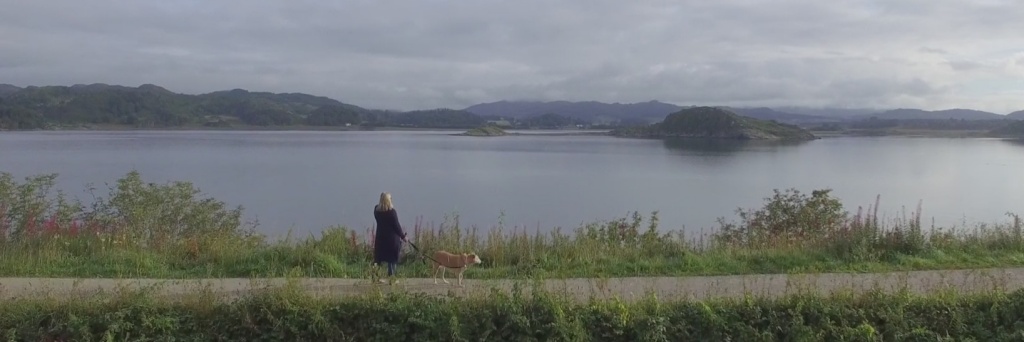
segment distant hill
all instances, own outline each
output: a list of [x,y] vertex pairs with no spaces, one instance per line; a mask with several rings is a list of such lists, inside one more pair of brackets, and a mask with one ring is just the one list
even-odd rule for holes
[[[519,119],[538,116],[546,114],[556,114],[566,117],[597,123],[622,123],[627,122],[643,124],[648,124],[662,120],[669,114],[673,113],[685,108],[692,108],[656,101],[652,101],[637,103],[605,103],[593,101],[580,102],[558,101],[547,102],[525,101],[501,101],[489,103],[479,104],[468,107],[464,110],[487,117],[502,117]],[[806,124],[828,122],[833,122],[837,119],[822,116],[788,113],[765,107],[745,108],[737,108],[723,107],[740,115],[765,120],[774,120],[785,123],[798,124]]]
[[1008,114],[1006,117],[1010,119],[1020,120],[1024,120],[1024,110],[1020,110],[1022,111],[1018,111]]
[[324,126],[401,126],[429,128],[474,128],[485,122],[480,116],[463,111],[445,109],[418,111],[403,113],[367,109],[325,97],[299,93],[252,92],[241,89],[226,90],[197,95],[179,94],[149,83],[136,87],[101,84],[78,85],[73,86],[15,87],[0,87],[10,92],[0,99],[0,129],[37,129],[56,125],[65,126],[106,124],[148,128],[196,125],[223,127],[239,123],[254,126],[278,126],[301,125]]
[[200,95],[197,96],[207,102],[220,100],[233,101],[247,101],[260,100],[275,104],[295,113],[307,113],[324,106],[335,106],[342,107],[359,112],[363,112],[367,110],[354,105],[348,104],[323,96],[317,96],[300,93],[281,93],[259,92],[251,92],[241,89],[234,89],[229,91],[218,91]]
[[0,102],[0,130],[9,129],[33,129],[46,126],[47,120],[39,113],[21,108],[6,106]]
[[957,120],[996,120],[1005,119],[1006,116],[994,113],[968,109],[953,109],[934,111],[929,111],[918,109],[896,109],[874,114],[867,114],[856,117],[858,119],[867,119],[873,117],[880,119],[901,120],[912,120],[933,119],[946,120],[950,119]]
[[[120,125],[143,128],[175,127],[196,125],[222,127],[238,125],[257,126],[286,126],[295,125],[383,127],[394,126],[428,128],[476,128],[490,120],[514,128],[562,128],[590,125],[645,126],[662,121],[671,114],[682,110],[702,107],[686,107],[658,101],[623,103],[552,101],[502,101],[473,105],[462,110],[442,108],[403,112],[368,109],[327,97],[300,93],[274,93],[232,89],[196,95],[176,93],[150,83],[133,87],[97,83],[66,86],[31,86],[23,88],[7,84],[0,84],[0,129],[29,129],[64,126]],[[858,125],[862,126],[897,125],[929,128],[950,126],[949,119],[971,121],[968,125],[974,128],[998,127],[1005,118],[1024,119],[1024,110],[1007,116],[969,109],[954,109],[939,111],[927,111],[916,109],[898,109],[879,112],[869,109],[843,109],[788,107],[706,107],[719,108],[742,117],[772,121],[790,125]],[[975,125],[983,121],[993,121],[982,125]]]
[[[581,119],[575,119],[557,114],[551,113],[525,118],[516,121],[517,126],[524,128],[551,129],[559,129],[573,126],[577,124],[585,124],[589,122]],[[648,124],[644,122],[635,121],[640,125]]]
[[13,85],[7,84],[0,84],[0,98],[4,97],[10,94],[18,91],[22,89],[21,88]]
[[681,110],[667,116],[662,122],[643,127],[633,127],[614,130],[613,135],[624,137],[653,138],[703,138],[753,140],[809,140],[817,138],[808,131],[796,126],[769,121],[745,117],[729,110],[715,107],[694,107]]
[[155,85],[145,85],[135,88],[103,84],[93,84],[87,85],[77,84],[72,86],[50,86],[40,87],[30,86],[9,94],[3,98],[3,106],[18,109],[23,113],[44,118],[46,122],[61,123],[84,123],[103,124],[114,123],[152,127],[180,125],[198,120],[202,116],[198,111],[198,104],[188,95],[177,94]]
[[886,111],[883,109],[854,108],[817,108],[788,106],[781,106],[773,108],[776,110],[789,113],[809,115],[819,117],[842,118],[846,118],[862,116]]
[[203,115],[224,116],[236,118],[246,124],[259,126],[304,124],[317,125],[321,124],[334,125],[333,119],[323,117],[324,111],[319,112],[311,118],[309,116],[319,109],[326,107],[325,111],[345,111],[360,114],[367,113],[366,109],[325,97],[298,93],[285,93],[251,92],[241,89],[234,89],[227,91],[218,91],[195,96],[195,101],[199,106],[199,110]]
[[797,124],[809,124],[834,122],[838,121],[837,118],[814,115],[798,114],[780,111],[770,108],[765,107],[745,108],[720,107],[734,112],[740,115],[762,120],[772,120],[784,123]]
[[363,123],[363,112],[350,106],[326,104],[310,112],[306,117],[306,124],[317,126],[336,126],[357,125]]
[[531,101],[499,101],[489,103],[477,104],[464,109],[469,112],[484,116],[496,116],[512,118],[522,118],[535,117],[547,114],[557,114],[561,116],[593,122],[615,122],[625,119],[637,119],[652,122],[663,119],[668,114],[679,110],[680,106],[656,101],[637,103],[605,103],[593,101],[580,102],[558,101],[545,102]]
[[446,128],[464,128],[468,129],[482,126],[487,123],[481,116],[462,110],[442,108],[441,109],[421,110],[394,113],[387,117],[390,126],[419,127]]

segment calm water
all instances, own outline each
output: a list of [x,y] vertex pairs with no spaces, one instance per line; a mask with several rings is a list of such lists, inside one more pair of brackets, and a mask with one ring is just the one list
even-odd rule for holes
[[719,216],[733,218],[736,207],[757,207],[775,189],[795,187],[805,192],[829,186],[851,211],[872,204],[876,195],[882,195],[882,211],[890,218],[914,209],[922,199],[925,217],[942,224],[1007,221],[1006,211],[1024,213],[1024,145],[999,140],[922,138],[830,138],[794,145],[694,142],[678,143],[593,136],[517,136],[498,138],[455,137],[442,132],[8,132],[0,133],[0,170],[21,177],[44,173],[59,173],[60,188],[87,200],[84,190],[88,182],[103,188],[134,168],[149,182],[191,181],[206,194],[233,205],[245,206],[247,219],[259,218],[262,231],[277,235],[292,228],[298,233],[318,232],[324,227],[338,223],[366,229],[372,225],[372,208],[382,190],[392,192],[403,223],[411,227],[417,217],[439,224],[449,214],[458,213],[463,224],[486,228],[496,225],[503,210],[506,225],[546,229],[620,217],[631,211],[659,211],[663,229],[708,230]]

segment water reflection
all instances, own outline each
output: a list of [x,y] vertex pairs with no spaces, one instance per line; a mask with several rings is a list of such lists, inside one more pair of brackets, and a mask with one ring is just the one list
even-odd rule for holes
[[1024,146],[1024,138],[1013,138],[1011,139],[1002,139],[1003,141],[1013,145],[1020,146]]
[[663,146],[670,150],[685,152],[685,154],[704,155],[730,155],[741,151],[760,150],[775,150],[781,148],[786,148],[795,147],[806,143],[806,141],[778,141],[756,140],[722,139],[680,138],[668,138],[663,140]]

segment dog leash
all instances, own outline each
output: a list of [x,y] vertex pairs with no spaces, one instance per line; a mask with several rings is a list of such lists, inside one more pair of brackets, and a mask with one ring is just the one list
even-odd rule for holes
[[[422,256],[433,261],[439,265],[443,265],[442,263],[431,257],[425,253],[422,252],[413,242],[406,239],[402,240],[407,243]],[[451,267],[443,266],[447,268],[457,269],[466,267],[464,264],[463,266],[457,267]]]

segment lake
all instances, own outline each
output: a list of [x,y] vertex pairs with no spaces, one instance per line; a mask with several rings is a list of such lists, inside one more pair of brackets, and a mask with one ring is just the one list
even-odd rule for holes
[[20,178],[42,173],[58,173],[59,188],[84,200],[90,198],[83,190],[92,182],[105,196],[106,186],[135,168],[147,182],[190,181],[208,195],[233,206],[244,205],[246,219],[258,218],[261,231],[275,236],[291,230],[301,235],[317,233],[327,226],[340,224],[363,229],[373,226],[372,209],[382,191],[392,192],[403,225],[411,228],[417,218],[437,224],[457,213],[463,226],[493,227],[503,218],[504,226],[548,230],[557,225],[570,230],[581,223],[623,217],[632,211],[660,211],[661,229],[711,230],[719,217],[735,218],[736,207],[758,208],[774,189],[796,188],[809,194],[814,189],[831,188],[851,212],[874,203],[876,195],[881,195],[881,212],[889,218],[912,212],[922,200],[925,220],[942,225],[1007,222],[1006,212],[1024,212],[1024,145],[1004,140],[888,137],[835,137],[797,144],[775,144],[693,140],[672,142],[593,136],[528,135],[487,138],[452,136],[450,131],[366,131],[352,132],[270,131],[118,131],[112,132],[68,131],[60,132],[0,132],[0,170]]

